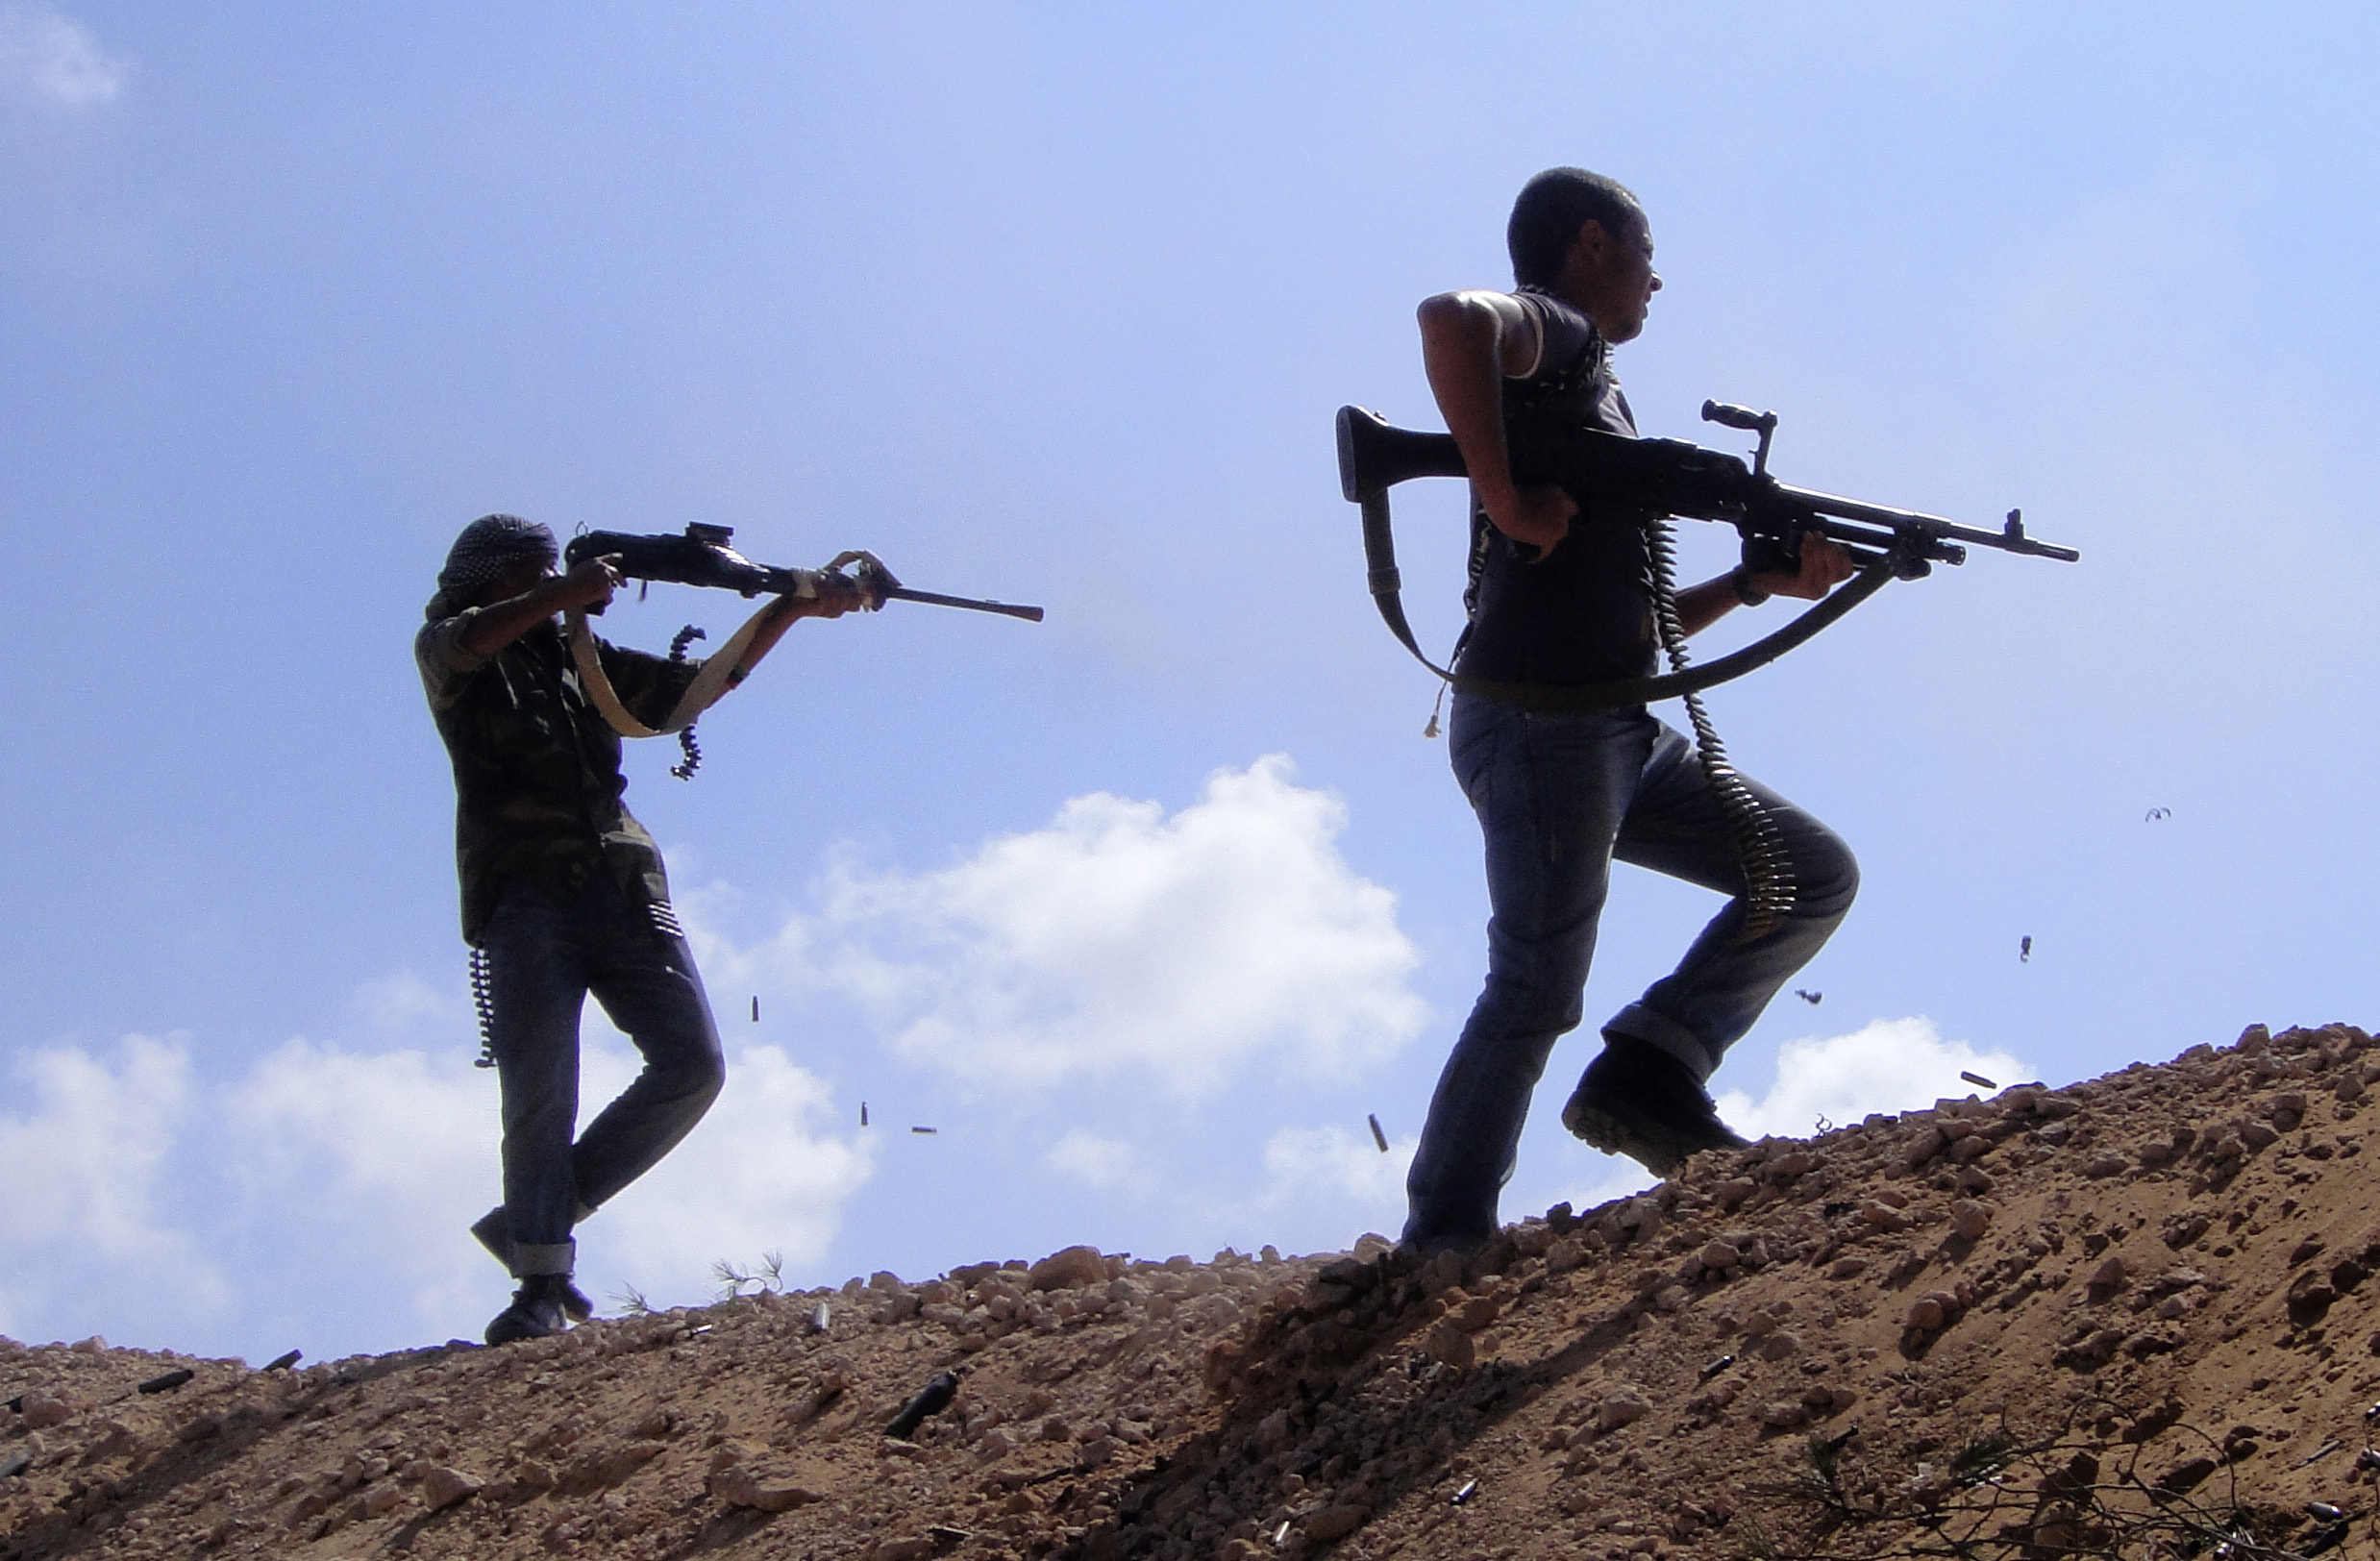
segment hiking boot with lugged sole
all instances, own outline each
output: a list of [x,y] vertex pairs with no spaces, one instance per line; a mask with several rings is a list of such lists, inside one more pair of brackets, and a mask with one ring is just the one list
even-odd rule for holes
[[1649,1044],[1630,1037],[1607,1034],[1605,1051],[1591,1063],[1562,1112],[1562,1125],[1575,1136],[1605,1153],[1626,1155],[1665,1179],[1675,1175],[1691,1155],[1701,1151],[1742,1149],[1749,1143],[1725,1126],[1702,1086],[1683,1064]]

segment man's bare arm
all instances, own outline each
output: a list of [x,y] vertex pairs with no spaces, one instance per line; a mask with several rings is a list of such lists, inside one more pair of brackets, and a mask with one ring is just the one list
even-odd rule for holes
[[863,584],[843,575],[830,573],[821,576],[817,594],[814,598],[779,597],[730,677],[729,686],[736,686],[753,671],[799,619],[806,617],[836,618],[855,609],[870,609],[882,604],[870,598]]
[[[1820,600],[1854,571],[1850,557],[1841,545],[1825,537],[1808,536],[1801,543],[1798,571],[1764,573],[1750,577],[1753,587],[1768,594],[1813,601]],[[1676,604],[1682,629],[1690,637],[1741,605],[1732,572],[1678,592]]]
[[564,575],[543,578],[518,594],[483,607],[459,637],[461,648],[475,657],[492,657],[532,629],[568,608],[607,605],[621,580],[611,558],[584,559]]
[[1567,494],[1552,486],[1517,487],[1512,477],[1502,420],[1502,382],[1511,370],[1533,371],[1539,347],[1529,312],[1510,295],[1481,289],[1439,294],[1422,303],[1418,311],[1426,374],[1442,415],[1463,457],[1475,493],[1492,523],[1509,537],[1548,553],[1565,537],[1577,507]]

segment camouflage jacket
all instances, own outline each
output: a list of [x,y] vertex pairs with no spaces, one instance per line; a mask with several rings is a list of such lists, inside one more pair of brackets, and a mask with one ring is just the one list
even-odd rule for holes
[[[601,872],[612,874],[632,906],[666,903],[669,895],[662,859],[650,834],[625,808],[620,738],[584,694],[560,631],[551,623],[535,627],[490,658],[466,650],[462,637],[480,608],[429,621],[417,635],[414,654],[436,726],[450,756],[458,791],[457,847],[464,939],[476,947],[504,886],[516,880],[572,893]],[[597,641],[602,662],[624,705],[648,725],[658,725],[690,683],[701,662],[676,661]]]

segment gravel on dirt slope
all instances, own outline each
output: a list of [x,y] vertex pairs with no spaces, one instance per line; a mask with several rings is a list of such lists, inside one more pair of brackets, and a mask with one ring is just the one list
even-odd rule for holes
[[[1351,1253],[1147,1262],[1076,1247],[1039,1261],[970,1264],[920,1284],[881,1274],[833,1291],[749,1296],[711,1307],[612,1319],[502,1350],[452,1346],[281,1371],[83,1343],[0,1350],[0,1561],[62,1557],[853,1558],[1084,1558],[1767,1556],[2362,1555],[2372,1551],[2380,1408],[2380,1209],[2365,1190],[2367,1091],[2380,1085],[2380,1048],[2350,1025],[2266,1033],[2057,1090],[2031,1083],[1695,1162],[1646,1196],[1521,1222],[1478,1252],[1417,1262],[1369,1236]],[[930,1386],[913,1434],[884,1430]]]

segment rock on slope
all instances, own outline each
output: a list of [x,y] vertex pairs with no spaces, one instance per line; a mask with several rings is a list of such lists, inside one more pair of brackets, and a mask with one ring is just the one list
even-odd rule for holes
[[[2243,1039],[2057,1091],[2032,1085],[1692,1163],[1678,1181],[1578,1216],[1560,1206],[1472,1254],[1415,1264],[1371,1237],[1351,1256],[1136,1262],[1076,1248],[1031,1266],[978,1264],[916,1286],[892,1278],[591,1324],[564,1337],[492,1351],[457,1346],[285,1372],[86,1345],[0,1350],[0,1557],[1281,1557],[1952,1554],[2196,1554],[2362,1553],[2373,1546],[2374,1467],[2366,1423],[2380,1368],[2380,1215],[2365,1192],[2366,1088],[2380,1081],[2380,1048],[2339,1025]],[[906,1399],[954,1368],[957,1395],[906,1441],[881,1434]],[[194,1375],[155,1395],[134,1390],[173,1367]]]

